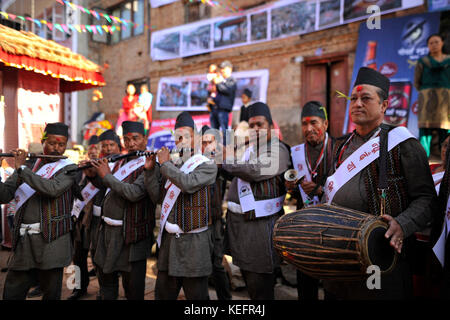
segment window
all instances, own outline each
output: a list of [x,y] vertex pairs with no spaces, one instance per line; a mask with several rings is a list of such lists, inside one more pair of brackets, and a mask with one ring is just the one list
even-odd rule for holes
[[[67,12],[66,12],[64,7],[58,4],[56,4],[51,7],[44,9],[42,14],[37,17],[37,20],[44,20],[48,22],[53,24],[57,23],[58,24],[62,24],[66,23],[66,16]],[[42,24],[42,28],[35,25],[35,33],[46,40],[63,41],[70,35],[66,35],[66,33],[61,31],[54,27],[50,30],[46,25]],[[30,26],[30,32],[32,29]]]
[[185,0],[184,2],[185,10],[185,23],[195,22],[196,21],[208,18],[211,16],[210,6],[200,2],[190,2],[189,0]]
[[[110,9],[102,12],[129,21],[139,25],[135,27],[131,25],[120,24],[120,31],[116,31],[111,35],[109,35],[109,43],[115,44],[121,41],[144,33],[144,24],[145,12],[144,7],[145,5],[144,0],[128,0],[121,3],[117,6]],[[100,24],[111,25],[107,21],[102,19],[102,23],[96,23]]]

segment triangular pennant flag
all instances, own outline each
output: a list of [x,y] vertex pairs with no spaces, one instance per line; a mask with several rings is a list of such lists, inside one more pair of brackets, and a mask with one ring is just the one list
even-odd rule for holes
[[100,25],[97,25],[95,26],[98,31],[100,35],[103,35],[103,33],[102,29]]
[[98,20],[100,19],[99,15],[97,14],[98,13],[92,10],[90,10],[91,14]]
[[108,32],[112,34],[113,33],[112,28],[111,26],[107,26]]
[[62,5],[64,5],[63,1],[61,0],[55,0]]
[[97,29],[95,28],[96,27],[91,25],[92,32],[95,34],[97,34]]
[[53,29],[53,24],[49,22],[48,21],[47,26],[51,32]]
[[86,27],[84,25],[80,25],[81,28],[83,32],[87,32]]
[[38,26],[39,26],[40,29],[42,26],[41,22],[38,20],[34,19],[34,23]]
[[81,29],[79,25],[76,25],[74,26],[77,31],[77,32],[81,33],[82,32]]
[[112,23],[112,21],[110,17],[108,16],[110,15],[104,14],[103,13],[103,17],[110,23]]
[[92,28],[90,26],[86,25],[85,28],[91,33],[93,33]]
[[116,26],[113,25],[111,28],[111,33],[112,33],[116,30]]
[[77,31],[75,27],[71,24],[68,24],[68,26],[72,31],[76,32]]
[[6,18],[4,19],[8,19],[8,14],[5,12],[1,11],[0,14]]
[[25,21],[25,18],[22,16],[17,16],[18,18],[24,21]]
[[10,13],[9,16],[12,20],[15,20],[16,16],[16,15]]
[[66,25],[65,24],[61,24],[61,26],[64,31],[64,32],[69,33],[69,31]]
[[102,25],[103,31],[104,29],[106,33],[107,32],[109,31],[106,25]]
[[60,24],[54,24],[54,27],[60,31],[64,33],[64,31],[61,26]]

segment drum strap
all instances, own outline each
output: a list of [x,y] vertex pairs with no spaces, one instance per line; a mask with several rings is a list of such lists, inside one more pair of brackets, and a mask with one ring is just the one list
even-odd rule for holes
[[382,123],[380,126],[381,129],[380,134],[380,145],[379,168],[379,179],[378,190],[380,197],[380,215],[383,215],[385,213],[386,201],[386,192],[388,188],[387,175],[387,165],[388,143],[388,134],[390,127]]

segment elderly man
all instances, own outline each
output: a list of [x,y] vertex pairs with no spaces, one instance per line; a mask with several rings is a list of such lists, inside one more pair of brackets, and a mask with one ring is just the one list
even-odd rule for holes
[[[309,101],[303,107],[301,115],[301,127],[303,136],[306,142],[291,148],[291,154],[293,163],[293,167],[298,173],[296,181],[285,181],[287,190],[297,201],[297,210],[313,205],[318,204],[324,192],[324,187],[328,172],[331,167],[334,139],[328,135],[327,130],[328,126],[328,122],[326,110],[319,101]],[[297,287],[299,300],[318,300],[318,280],[311,277],[297,270]]]
[[[213,233],[212,222],[214,213],[212,197],[214,193],[217,171],[217,165],[212,161],[200,153],[200,148],[196,149],[195,139],[197,139],[196,128],[193,120],[189,113],[185,111],[178,115],[175,126],[175,140],[177,147],[184,152],[178,164],[172,163],[168,149],[164,147],[158,152],[159,166],[154,161],[146,166],[145,182],[148,190],[158,189],[162,185],[164,197],[161,208],[160,229],[157,242],[160,249],[158,259],[158,273],[155,288],[155,300],[176,300],[182,286],[187,300],[208,300],[208,277],[212,272],[212,264],[211,259],[213,247]],[[160,176],[162,180],[160,185]]]
[[[25,166],[27,154],[24,150],[14,150],[16,172],[3,183],[0,183],[0,202],[7,203],[13,199],[17,201],[14,227],[13,246],[13,256],[8,266],[9,270],[6,278],[3,295],[4,300],[24,300],[29,289],[38,280],[43,293],[43,300],[59,300],[61,296],[63,269],[70,264],[72,257],[72,248],[70,231],[72,227],[71,213],[73,198],[73,188],[75,184],[75,172],[67,174],[66,170],[77,168],[70,160],[38,159],[34,164],[32,169]],[[43,150],[44,155],[62,156],[65,151],[68,139],[68,126],[62,123],[49,123],[46,127],[42,138]]]
[[389,224],[385,235],[391,245],[400,255],[395,269],[390,273],[381,277],[381,289],[368,290],[365,278],[360,281],[334,283],[330,281],[323,281],[328,297],[342,299],[403,299],[411,297],[412,281],[410,266],[407,253],[410,236],[426,227],[433,217],[429,206],[436,196],[426,154],[423,148],[407,129],[403,127],[393,128],[383,124],[384,114],[388,106],[389,79],[375,70],[364,67],[359,70],[351,95],[350,113],[356,128],[353,132],[337,140],[335,146],[332,172],[325,185],[326,199],[327,203],[346,207],[382,217]]
[[258,102],[248,107],[250,135],[248,147],[245,151],[243,157],[236,162],[233,155],[226,152],[226,160],[222,168],[234,177],[231,183],[227,196],[228,205],[226,234],[233,263],[240,268],[246,282],[250,299],[274,299],[275,270],[279,267],[280,260],[273,247],[272,240],[272,233],[275,222],[283,213],[283,204],[286,191],[283,177],[284,173],[291,165],[288,147],[279,140],[276,134],[272,133],[273,123],[269,108],[265,103]]

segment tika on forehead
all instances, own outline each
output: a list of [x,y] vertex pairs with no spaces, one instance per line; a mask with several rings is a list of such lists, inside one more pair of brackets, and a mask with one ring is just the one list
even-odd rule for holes
[[363,86],[362,85],[358,85],[356,88],[358,92],[362,91],[363,90]]

